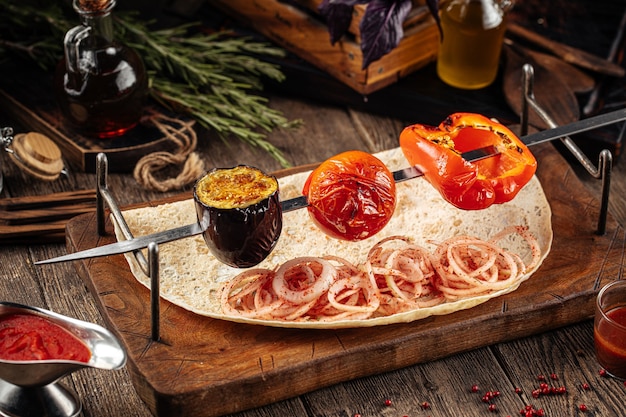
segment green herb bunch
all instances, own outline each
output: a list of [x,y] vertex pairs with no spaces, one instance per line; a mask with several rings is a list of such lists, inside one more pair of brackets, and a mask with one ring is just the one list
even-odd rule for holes
[[[280,82],[285,78],[279,67],[262,60],[261,56],[281,57],[285,54],[284,50],[263,42],[237,36],[225,31],[205,33],[199,23],[181,25],[173,28],[152,29],[153,22],[142,21],[135,13],[114,13],[118,39],[134,49],[142,56],[150,77],[150,96],[166,108],[194,119],[202,126],[215,131],[224,140],[235,137],[252,146],[266,151],[284,167],[291,166],[280,150],[267,140],[267,134],[277,128],[293,128],[301,122],[287,120],[280,112],[270,108],[266,98],[256,93],[262,90],[264,77]],[[16,53],[26,56],[46,70],[54,68],[63,54],[62,40],[66,31],[79,22],[73,9],[67,3],[33,0],[18,1],[0,0],[0,56]]]

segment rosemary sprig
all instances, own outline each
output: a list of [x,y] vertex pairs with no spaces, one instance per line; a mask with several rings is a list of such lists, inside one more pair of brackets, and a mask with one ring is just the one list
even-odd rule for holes
[[267,105],[267,99],[250,92],[262,88],[260,80],[262,75],[282,82],[284,76],[276,66],[255,58],[251,54],[275,56],[282,56],[285,51],[245,38],[233,37],[224,32],[212,34],[188,33],[194,28],[193,24],[153,31],[149,30],[142,22],[128,18],[118,22],[126,35],[127,43],[142,55],[147,66],[153,71],[151,96],[167,108],[190,115],[202,126],[214,130],[224,139],[232,135],[255,147],[266,151],[284,167],[291,166],[280,150],[266,140],[266,132],[270,132],[277,127],[292,128],[301,122],[287,120],[282,114]]
[[[236,37],[227,32],[206,34],[201,32],[199,24],[188,24],[166,29],[153,30],[148,22],[141,21],[134,13],[115,13],[117,35],[120,40],[136,50],[142,57],[150,75],[150,96],[169,110],[194,118],[203,127],[214,130],[224,140],[235,137],[254,147],[267,152],[285,168],[291,165],[280,150],[267,140],[267,133],[277,128],[291,129],[302,122],[288,120],[279,112],[270,108],[267,99],[255,92],[262,90],[264,77],[281,82],[285,77],[278,66],[264,61],[258,56],[283,56],[285,52],[271,45],[246,38]],[[11,34],[0,41],[0,50],[17,52],[27,56],[47,69],[53,68],[62,55],[62,41],[64,33],[77,23],[75,13],[50,2],[41,3],[37,0],[27,0],[17,3],[7,0],[0,0],[0,32]],[[66,13],[73,13],[71,18],[66,17]]]
[[[243,93],[241,91],[215,84],[210,87],[212,94],[202,93],[186,84],[174,82],[154,77],[152,83],[151,96],[166,108],[191,115],[202,126],[216,131],[223,139],[232,134],[250,145],[266,151],[284,167],[291,165],[276,147],[266,140],[266,135],[255,130],[251,129],[252,125],[270,132],[275,126],[290,127],[299,121],[289,122],[278,112],[266,106],[264,98]],[[247,111],[243,112],[237,111],[241,107],[246,107]]]

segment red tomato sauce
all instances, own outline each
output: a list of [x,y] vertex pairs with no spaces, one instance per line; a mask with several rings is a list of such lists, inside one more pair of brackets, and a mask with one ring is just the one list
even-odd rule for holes
[[25,314],[11,314],[0,317],[0,359],[19,361],[60,359],[84,362],[88,362],[91,356],[90,350],[82,341],[60,326],[44,318],[35,315]]
[[595,341],[598,360],[603,367],[610,373],[619,377],[626,378],[626,306],[609,310],[606,314],[610,319],[622,326],[621,330],[615,326],[604,326],[599,332],[596,328],[595,335]]

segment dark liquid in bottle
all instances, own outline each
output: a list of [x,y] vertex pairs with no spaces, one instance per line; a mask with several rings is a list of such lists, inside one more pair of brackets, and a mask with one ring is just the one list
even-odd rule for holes
[[87,136],[101,138],[109,138],[122,135],[137,124],[141,116],[147,89],[147,79],[142,61],[134,51],[122,45],[108,43],[104,46],[99,46],[97,39],[87,39],[81,46],[82,53],[79,62],[80,72],[67,71],[65,59],[59,65],[55,82],[59,106],[71,128]]

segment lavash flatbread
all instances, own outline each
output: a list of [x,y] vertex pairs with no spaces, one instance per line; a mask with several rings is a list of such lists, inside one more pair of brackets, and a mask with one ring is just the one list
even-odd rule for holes
[[[372,246],[385,237],[395,235],[408,236],[418,245],[433,249],[431,242],[440,242],[450,237],[461,234],[487,239],[511,225],[526,225],[539,242],[542,262],[548,254],[552,243],[551,213],[549,204],[537,178],[533,177],[513,201],[478,211],[466,211],[457,209],[443,200],[439,194],[428,182],[421,178],[397,184],[397,205],[394,215],[386,227],[376,235],[360,242],[348,242],[330,238],[316,227],[310,219],[306,209],[284,213],[281,236],[273,252],[257,267],[270,269],[296,257],[333,255],[341,257],[355,264],[362,263]],[[537,269],[530,271],[513,286],[490,294],[472,297],[431,307],[412,310],[388,316],[359,320],[345,320],[330,322],[306,321],[258,320],[223,314],[220,307],[219,288],[228,280],[243,271],[222,264],[211,255],[202,238],[197,236],[159,245],[161,297],[197,314],[219,319],[279,327],[304,328],[329,328],[366,327],[413,321],[433,315],[447,314],[475,306],[490,299],[513,291]],[[193,199],[183,201],[124,211],[124,217],[134,235],[139,236],[196,222]],[[309,173],[304,172],[279,179],[282,200],[298,196]],[[392,171],[408,165],[400,148],[376,154]],[[531,254],[522,238],[509,241],[507,249],[520,255],[528,264]],[[149,288],[150,282],[130,253],[125,256],[136,279]],[[118,239],[123,239],[118,226],[114,225]]]

